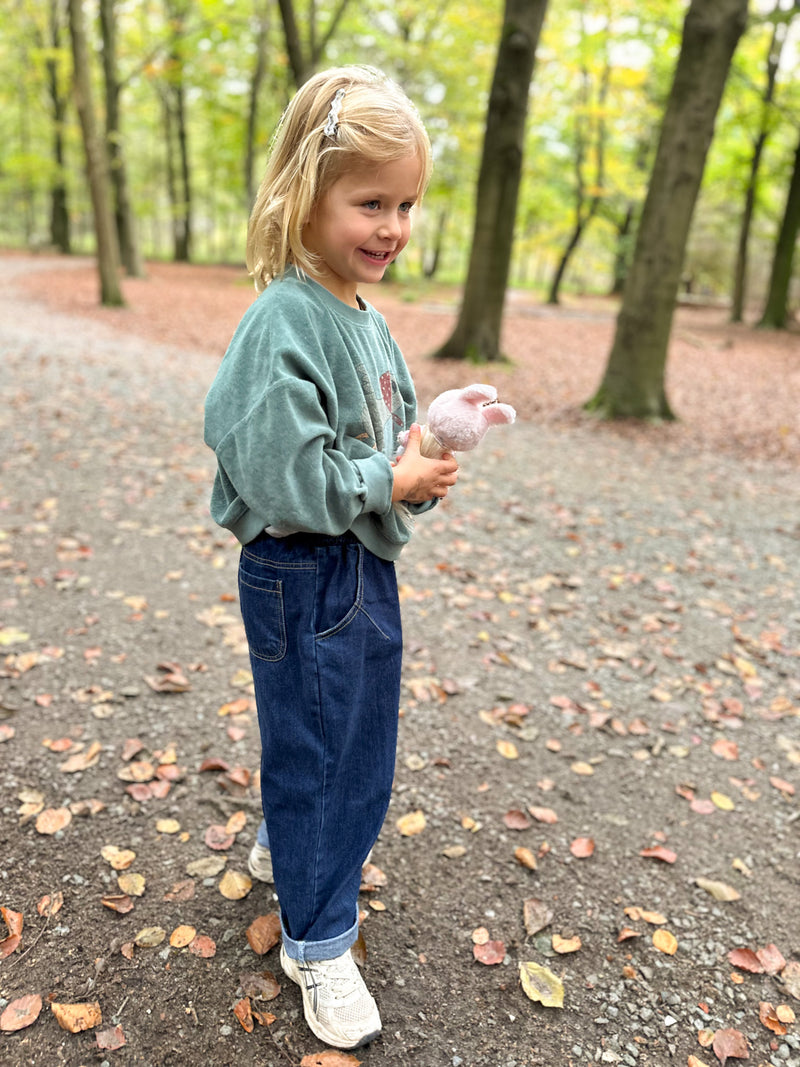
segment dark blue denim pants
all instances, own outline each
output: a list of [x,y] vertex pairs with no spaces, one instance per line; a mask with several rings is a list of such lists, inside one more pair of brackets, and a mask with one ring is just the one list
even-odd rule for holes
[[265,534],[242,548],[239,572],[240,604],[250,651],[262,744],[261,787],[286,951],[294,959],[329,959],[343,954],[358,937],[358,897],[362,864],[378,835],[388,807],[394,773],[402,650],[401,622],[394,564],[376,557],[351,534],[335,537],[303,533],[277,539]]

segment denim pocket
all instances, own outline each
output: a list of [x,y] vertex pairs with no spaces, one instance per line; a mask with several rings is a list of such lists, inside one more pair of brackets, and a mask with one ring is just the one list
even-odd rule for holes
[[319,552],[317,566],[316,615],[317,625],[316,640],[323,640],[331,637],[345,629],[357,615],[363,602],[363,550],[361,545],[352,545]]
[[243,559],[239,569],[239,589],[241,610],[249,648],[252,655],[266,661],[275,662],[280,660],[286,655],[287,643],[283,593],[283,583],[278,579],[255,574],[245,568]]

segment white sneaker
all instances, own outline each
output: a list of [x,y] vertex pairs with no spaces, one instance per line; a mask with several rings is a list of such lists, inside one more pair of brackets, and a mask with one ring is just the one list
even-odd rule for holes
[[259,881],[269,883],[274,883],[273,869],[270,849],[261,845],[256,842],[253,846],[248,857],[248,869],[253,878]]
[[[273,869],[270,849],[255,842],[248,856],[248,868],[252,877],[259,881],[272,884],[274,883]],[[368,864],[372,857],[372,850],[370,850],[364,865]]]
[[305,1019],[312,1032],[321,1040],[334,1047],[347,1050],[359,1047],[373,1040],[381,1031],[382,1024],[376,1003],[366,986],[349,949],[341,956],[328,960],[300,962],[289,958],[282,945],[280,955],[281,965],[286,975],[301,987]]

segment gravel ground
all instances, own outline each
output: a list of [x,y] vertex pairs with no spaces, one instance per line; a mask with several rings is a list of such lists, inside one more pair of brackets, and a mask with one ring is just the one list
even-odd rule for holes
[[[800,1067],[800,1026],[758,1018],[761,1003],[799,1011],[800,755],[799,487],[789,411],[776,431],[720,441],[695,424],[658,431],[607,427],[568,414],[564,388],[524,393],[508,381],[502,398],[518,404],[524,417],[465,458],[457,492],[424,519],[399,565],[407,646],[396,788],[375,858],[386,884],[363,894],[367,979],[379,998],[385,1033],[356,1057],[363,1063],[427,1067],[641,1067],[724,1062],[738,1033],[753,1064]],[[22,995],[39,994],[46,1007],[31,1027],[0,1035],[0,1063],[21,1064],[295,1064],[322,1051],[302,1023],[298,991],[289,982],[272,1002],[252,1001],[277,1020],[248,1034],[232,1013],[252,973],[280,972],[276,949],[257,956],[245,932],[276,904],[258,884],[238,901],[222,895],[223,872],[191,864],[225,857],[227,870],[243,873],[258,814],[258,744],[236,603],[236,547],[212,524],[205,508],[213,463],[200,442],[201,403],[217,361],[205,350],[156,339],[135,319],[66,306],[70,277],[83,284],[82,264],[0,257],[3,461],[0,507],[2,690],[0,717],[2,905],[24,916],[22,943],[0,963],[0,1011]],[[559,319],[539,318],[559,378],[608,337],[608,317],[565,313],[562,325],[570,346],[557,347]],[[130,848],[146,888],[126,915],[103,906],[103,898],[122,891],[102,847]],[[519,964],[544,965],[564,985],[563,1009],[534,1003],[519,984]],[[60,1029],[48,1003],[96,1002],[104,1013],[101,1026],[75,1035]],[[404,345],[414,317],[428,339],[441,329],[442,311],[389,302],[386,315]],[[798,359],[782,342],[772,353],[783,373],[757,385],[782,413]],[[160,798],[131,787],[131,766],[149,761],[163,770],[170,791]],[[206,832],[242,812],[248,820],[223,850],[208,848]],[[184,925],[214,941],[215,956],[203,956],[168,939]],[[69,810],[72,821],[52,835],[39,831],[38,796],[45,810]],[[754,974],[728,959],[734,949],[760,950],[767,968]],[[42,302],[42,266],[58,273],[59,308]],[[452,383],[416,362],[422,395]],[[119,1026],[126,1044],[114,1051],[98,1049],[97,1034]],[[57,915],[38,914],[37,902],[60,891],[65,899]],[[705,418],[720,425],[731,415],[715,392]],[[397,821],[420,811],[425,829],[405,836]],[[155,948],[135,942],[148,927],[167,935]],[[165,692],[163,663],[185,683]],[[718,901],[703,878],[735,892]],[[511,321],[511,337],[533,320],[522,313]],[[552,913],[540,930],[529,916],[537,909]],[[702,341],[715,354],[716,333]]]

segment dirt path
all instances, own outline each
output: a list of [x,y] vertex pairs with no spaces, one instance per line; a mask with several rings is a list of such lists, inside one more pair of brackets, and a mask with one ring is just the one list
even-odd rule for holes
[[[725,1041],[747,1040],[752,1064],[800,1066],[800,1028],[760,1022],[760,1002],[800,1008],[798,894],[800,879],[800,608],[800,492],[790,450],[794,424],[730,447],[695,427],[674,427],[665,435],[603,427],[568,414],[569,373],[555,367],[560,351],[594,362],[611,325],[604,314],[575,320],[535,317],[537,341],[554,377],[537,398],[509,379],[505,396],[528,415],[465,459],[458,493],[420,526],[401,563],[407,649],[396,790],[375,858],[387,884],[363,896],[367,976],[380,1001],[385,1034],[356,1057],[368,1067],[598,1067],[723,1062]],[[217,340],[178,345],[147,331],[135,308],[115,318],[81,304],[82,266],[53,275],[49,308],[35,298],[41,262],[0,256],[3,475],[0,496],[2,691],[0,715],[2,906],[25,917],[21,944],[0,963],[0,1006],[32,993],[45,1001],[38,1022],[16,1033],[0,1033],[2,1064],[294,1065],[321,1048],[301,1023],[299,994],[288,982],[275,1000],[251,1003],[277,1020],[248,1034],[232,1012],[259,972],[280,973],[275,949],[260,957],[248,943],[247,929],[275,905],[260,885],[236,901],[235,894],[258,818],[258,741],[236,606],[236,547],[213,526],[205,510],[212,465],[200,439],[202,399],[214,370]],[[521,961],[546,966],[564,985],[563,1009],[533,1003],[518,984]],[[441,329],[443,311],[387,303],[390,323],[404,344]],[[75,1036],[60,1029],[48,1003],[98,1002],[103,1025]],[[787,374],[756,385],[783,414],[794,353],[773,354]],[[780,951],[760,952],[768,973],[752,974],[727,959],[732,949]],[[553,916],[540,931],[525,930],[524,903],[534,899]],[[128,868],[117,871],[101,852],[107,845],[136,853]],[[96,1035],[119,1026],[125,1045],[99,1052]],[[497,964],[474,959],[479,929],[486,930]],[[230,821],[233,840],[209,848],[207,829]],[[404,837],[396,820],[422,811],[423,832]],[[697,879],[723,883],[738,899],[718,901]],[[421,393],[449,385],[439,368],[423,375]],[[80,315],[51,305],[73,285]],[[37,913],[37,902],[61,892],[58,914]],[[710,393],[708,420],[730,419]],[[229,295],[216,318],[238,316]],[[718,331],[703,339],[713,363]],[[517,849],[527,849],[537,869],[520,864]]]

